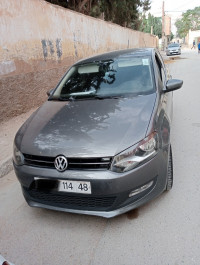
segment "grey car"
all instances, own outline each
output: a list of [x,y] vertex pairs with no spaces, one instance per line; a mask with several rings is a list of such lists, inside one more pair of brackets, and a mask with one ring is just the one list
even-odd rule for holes
[[55,89],[48,92],[48,99],[22,126],[17,133],[14,142],[13,164],[17,177],[21,184],[23,195],[30,206],[39,207],[68,212],[95,215],[109,218],[124,213],[141,205],[158,196],[164,191],[172,189],[173,179],[172,150],[170,143],[170,136],[172,117],[172,91],[181,88],[183,81],[169,78],[162,59],[158,51],[152,48],[144,49],[132,49],[110,52],[80,61],[72,66],[66,73]]
[[169,44],[166,49],[166,54],[167,56],[174,55],[180,55],[181,53],[181,45],[178,43],[171,43],[173,44]]

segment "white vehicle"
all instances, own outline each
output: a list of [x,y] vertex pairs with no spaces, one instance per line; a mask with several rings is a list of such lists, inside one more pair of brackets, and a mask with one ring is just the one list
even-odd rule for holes
[[166,54],[167,56],[174,55],[180,55],[181,53],[181,45],[178,43],[172,43],[171,45],[170,43],[166,49]]

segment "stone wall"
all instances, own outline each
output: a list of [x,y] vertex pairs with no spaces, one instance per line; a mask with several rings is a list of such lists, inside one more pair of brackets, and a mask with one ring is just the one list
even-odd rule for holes
[[54,87],[63,74],[72,63],[82,58],[107,51],[119,49],[139,47],[156,47],[159,43],[155,36],[135,31],[107,22],[80,14],[46,2],[42,0],[7,0],[0,2],[0,85],[0,103],[0,122],[11,117],[26,111],[33,107],[40,105],[46,98],[46,91]]

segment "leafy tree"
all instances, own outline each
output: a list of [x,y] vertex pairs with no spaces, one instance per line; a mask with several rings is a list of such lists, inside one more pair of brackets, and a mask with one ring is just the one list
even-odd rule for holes
[[[105,16],[105,20],[110,21],[111,21],[122,26],[131,27],[134,25],[134,22],[138,20],[139,16],[139,9],[141,9],[145,11],[149,9],[150,7],[150,1],[148,0],[103,0],[101,1],[102,5],[102,12],[104,12]],[[136,26],[138,24],[136,23],[135,23]]]
[[98,17],[103,16],[106,21],[110,21],[119,25],[133,28],[138,30],[139,25],[138,21],[139,17],[139,12],[146,11],[150,9],[150,0],[46,0],[46,1],[63,6],[68,8],[94,17]]
[[140,19],[140,23],[139,30],[147,33],[151,33],[151,26],[153,29],[153,34],[158,36],[160,39],[162,36],[162,21],[161,17],[155,17],[151,14],[149,12],[147,19],[144,13]]
[[170,40],[171,42],[174,37],[174,35],[171,31]]
[[182,18],[176,20],[175,24],[177,28],[177,34],[180,38],[184,38],[187,34],[189,30],[200,30],[200,6],[198,7],[193,8],[195,9],[188,10],[184,13],[182,14]]

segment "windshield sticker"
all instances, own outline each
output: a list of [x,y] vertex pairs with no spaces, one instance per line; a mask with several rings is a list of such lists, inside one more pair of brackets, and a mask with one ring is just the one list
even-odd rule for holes
[[144,65],[149,65],[149,59],[142,59],[143,66]]

